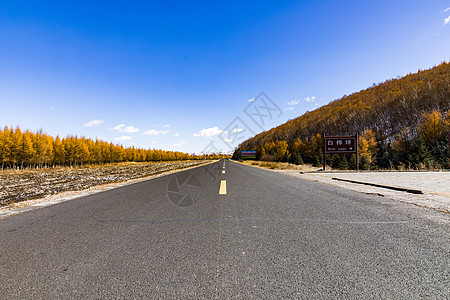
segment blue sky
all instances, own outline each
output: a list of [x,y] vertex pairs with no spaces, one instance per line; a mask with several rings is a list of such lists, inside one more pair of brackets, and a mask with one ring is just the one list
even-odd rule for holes
[[[269,129],[334,100],[388,79],[429,68],[450,58],[450,8],[450,1],[363,1],[70,1],[19,1],[3,1],[0,5],[0,99],[2,111],[0,125],[16,126],[33,131],[42,128],[47,134],[65,136],[70,134],[141,147],[200,152],[208,147],[224,151],[236,146],[239,141],[265,129]],[[273,109],[263,114],[261,101]],[[265,119],[251,114],[259,107]],[[265,93],[263,100],[256,96]]]

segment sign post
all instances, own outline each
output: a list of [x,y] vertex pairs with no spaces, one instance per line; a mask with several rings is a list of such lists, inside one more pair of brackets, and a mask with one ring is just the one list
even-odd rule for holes
[[326,145],[325,141],[326,137],[326,133],[324,133],[323,136],[324,141],[323,148],[323,171],[326,171],[326,160],[325,156],[326,150],[326,146],[324,145]]
[[325,154],[356,154],[356,168],[359,172],[358,137],[358,133],[354,136],[327,136],[324,132],[324,143],[323,160],[324,172],[325,170]]
[[359,171],[359,154],[358,143],[359,135],[357,131],[356,133],[356,169],[358,173]]

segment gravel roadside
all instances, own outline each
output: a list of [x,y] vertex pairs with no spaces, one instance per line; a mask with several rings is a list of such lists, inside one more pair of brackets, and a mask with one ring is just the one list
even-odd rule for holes
[[[263,168],[270,171],[297,177],[302,179],[311,180],[328,184],[343,188],[392,200],[406,203],[433,210],[450,215],[450,172],[446,171],[381,171],[341,172],[337,171],[325,172],[317,172],[318,169],[306,164],[297,166],[291,164],[283,163],[252,161],[238,162],[240,163],[255,167]],[[422,194],[417,194],[380,187],[356,183],[345,182],[345,180],[361,182],[372,184],[421,190]],[[334,178],[343,179],[343,181],[332,179]]]
[[[450,196],[443,194],[434,193],[430,191],[423,191],[423,194],[414,194],[406,192],[391,190],[391,189],[369,186],[361,184],[352,183],[334,180],[332,178],[340,176],[337,174],[329,173],[304,173],[294,170],[272,170],[272,171],[300,178],[324,183],[351,190],[363,193],[370,194],[401,202],[407,203],[448,214],[450,213]],[[425,180],[430,180],[428,184],[431,188],[433,185],[433,181],[427,178],[423,178],[422,182]],[[368,181],[364,173],[359,173],[364,180],[362,181]],[[358,180],[358,173],[354,173],[354,179]],[[398,177],[401,178],[403,173],[397,172]],[[396,185],[394,179],[391,184]]]

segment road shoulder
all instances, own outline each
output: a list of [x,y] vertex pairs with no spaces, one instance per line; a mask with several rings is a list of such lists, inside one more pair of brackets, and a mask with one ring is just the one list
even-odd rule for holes
[[272,170],[275,172],[303,179],[321,182],[327,184],[350,190],[382,197],[393,200],[410,204],[444,213],[449,214],[450,212],[450,197],[443,195],[434,194],[426,191],[421,194],[415,194],[402,191],[398,191],[379,187],[364,185],[348,182],[333,180],[336,176],[335,174],[319,173],[301,173],[297,171],[285,170]]
[[[344,177],[339,174],[334,172],[304,172],[297,170],[273,170],[249,164],[242,164],[248,166],[258,168],[277,173],[283,174],[302,179],[314,181],[362,193],[409,204],[446,214],[450,214],[450,195],[447,193],[441,193],[428,190],[422,190],[423,194],[416,194],[403,191],[398,191],[386,188],[343,181],[333,179],[338,177]],[[361,172],[359,173],[351,173],[352,175],[359,176],[356,174],[366,174]],[[401,176],[402,172],[394,172],[400,176]],[[433,186],[433,182],[429,182],[429,186]],[[418,174],[428,174],[425,172],[419,173]],[[368,181],[366,176],[363,181]],[[393,187],[397,185],[392,182]]]

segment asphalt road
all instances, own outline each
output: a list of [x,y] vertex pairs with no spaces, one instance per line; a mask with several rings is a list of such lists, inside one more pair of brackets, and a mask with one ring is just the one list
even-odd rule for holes
[[171,299],[263,299],[419,298],[448,299],[450,292],[450,219],[448,215],[379,197],[351,191],[222,160],[216,163],[15,215],[0,220],[0,299],[89,299],[112,298]]

